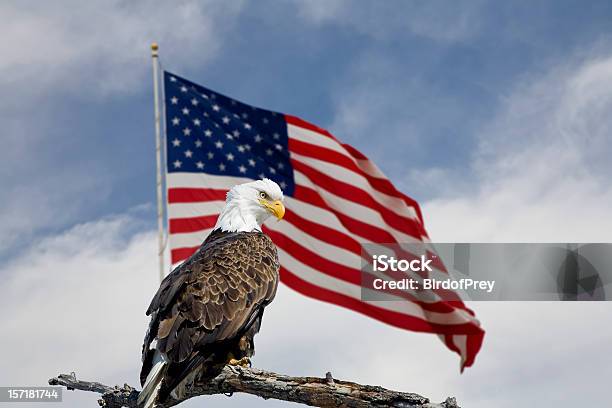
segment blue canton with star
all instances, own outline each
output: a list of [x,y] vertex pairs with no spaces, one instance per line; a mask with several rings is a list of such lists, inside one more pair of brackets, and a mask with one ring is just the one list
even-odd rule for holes
[[227,176],[244,177],[254,179],[269,178],[278,183],[286,195],[292,195],[294,188],[293,170],[289,158],[287,127],[283,114],[253,107],[210,90],[171,73],[165,71],[164,76],[166,117],[167,153],[167,173],[181,172],[204,173]]

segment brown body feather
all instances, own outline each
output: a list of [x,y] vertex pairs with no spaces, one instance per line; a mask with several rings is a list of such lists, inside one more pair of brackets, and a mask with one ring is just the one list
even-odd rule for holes
[[[276,248],[268,236],[260,232],[237,232],[231,233],[215,230],[207,238],[197,252],[165,278],[147,310],[147,315],[151,315],[151,321],[143,345],[143,363],[140,378],[143,385],[152,367],[152,360],[156,349],[167,357],[168,364],[163,381],[159,399],[163,400],[185,377],[198,370],[198,376],[212,376],[227,360],[230,352],[235,358],[250,357],[254,352],[253,337],[259,330],[264,307],[273,300],[277,289],[279,265]],[[156,341],[155,349],[151,348],[152,341]]]

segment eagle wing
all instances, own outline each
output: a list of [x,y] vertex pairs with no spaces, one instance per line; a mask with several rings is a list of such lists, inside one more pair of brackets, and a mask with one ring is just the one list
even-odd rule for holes
[[228,233],[213,231],[195,254],[163,280],[147,311],[152,318],[143,346],[143,365],[141,373],[141,383],[145,382],[148,373],[151,369],[152,349],[151,345],[153,341],[157,342],[153,348],[165,354],[170,363],[180,363],[188,359],[196,349],[201,350],[203,346],[236,337],[252,319],[253,315],[273,300],[277,289],[279,264],[276,248],[268,236],[258,232],[246,232]]

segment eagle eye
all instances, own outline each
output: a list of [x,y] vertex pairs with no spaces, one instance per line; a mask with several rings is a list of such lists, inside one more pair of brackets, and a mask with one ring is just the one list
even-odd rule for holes
[[268,196],[265,192],[261,191],[259,194],[259,197],[262,199],[267,199],[268,197]]

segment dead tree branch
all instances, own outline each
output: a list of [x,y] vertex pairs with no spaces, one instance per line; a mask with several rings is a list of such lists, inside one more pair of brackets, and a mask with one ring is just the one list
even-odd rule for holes
[[[459,408],[454,398],[450,398],[439,404],[430,403],[428,399],[417,394],[393,391],[377,386],[365,385],[334,379],[329,372],[324,378],[312,377],[293,377],[257,369],[237,366],[226,366],[218,376],[205,383],[196,383],[188,390],[184,398],[180,400],[170,399],[158,407],[165,408],[173,406],[187,399],[202,395],[223,394],[229,395],[239,392],[251,394],[267,399],[275,399],[295,402],[318,407],[385,407],[408,408]],[[123,407],[136,408],[139,391],[128,385],[111,387],[100,383],[78,380],[73,372],[72,374],[62,374],[49,380],[49,384],[64,386],[69,390],[77,390],[90,391],[102,394],[102,398],[98,400],[99,405],[106,408],[118,408]]]

